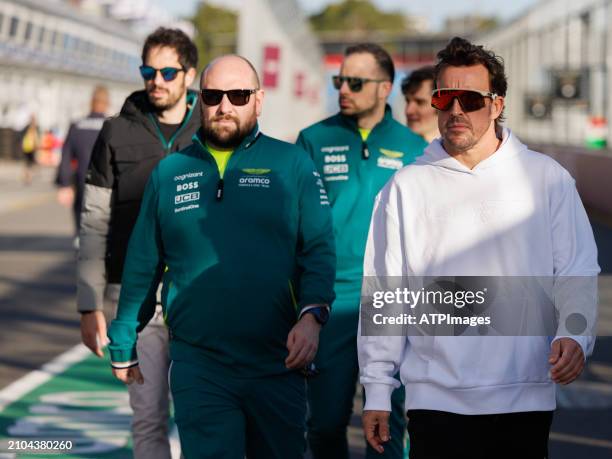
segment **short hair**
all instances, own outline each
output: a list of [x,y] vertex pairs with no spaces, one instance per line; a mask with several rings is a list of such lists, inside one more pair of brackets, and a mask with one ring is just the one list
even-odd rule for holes
[[426,66],[415,70],[402,80],[401,86],[401,90],[404,95],[410,94],[418,91],[422,84],[426,81],[434,81],[434,66]]
[[144,63],[149,52],[152,48],[159,47],[169,47],[174,49],[178,56],[181,66],[188,70],[192,68],[196,68],[198,63],[198,52],[196,46],[183,30],[159,27],[146,38],[142,51],[142,62]]
[[99,84],[95,86],[92,92],[92,100],[97,98],[100,97],[104,97],[108,98],[109,97],[109,93],[108,88],[104,85]]
[[[110,95],[108,90],[106,86],[102,85],[96,85],[93,91],[90,102],[90,107],[92,111],[102,109],[104,112],[108,106],[110,102]],[[104,106],[99,106],[102,104]]]
[[[447,66],[461,66],[482,65],[488,70],[490,90],[500,96],[505,97],[508,85],[504,67],[503,59],[492,51],[486,49],[480,45],[475,45],[463,38],[459,37],[454,37],[437,55],[438,61],[434,69],[434,88],[437,87],[437,80],[442,70]],[[496,120],[496,126],[505,120],[503,111]]]
[[395,69],[393,61],[391,57],[387,51],[379,45],[372,43],[362,43],[350,46],[345,51],[345,56],[349,56],[353,54],[362,53],[367,53],[372,55],[376,61],[380,69],[389,79],[392,84],[395,76]]

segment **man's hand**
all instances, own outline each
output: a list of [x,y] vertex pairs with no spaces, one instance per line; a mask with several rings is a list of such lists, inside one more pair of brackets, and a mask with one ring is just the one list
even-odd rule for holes
[[318,348],[319,334],[321,327],[312,314],[306,313],[300,319],[290,332],[288,336],[286,344],[289,354],[285,361],[286,367],[290,369],[297,369],[302,368],[314,360]]
[[102,348],[108,344],[107,331],[107,326],[105,317],[103,311],[98,310],[81,314],[81,332],[82,342],[96,355],[101,358],[103,357],[103,353]]
[[113,368],[112,370],[115,377],[120,380],[127,385],[131,384],[135,381],[139,384],[144,384],[144,379],[138,365],[132,367],[123,369],[119,369]]
[[585,358],[581,347],[578,342],[573,339],[567,338],[561,338],[553,342],[551,348],[551,352],[549,358],[549,362],[552,366],[550,371],[552,380],[556,383],[565,385],[571,383],[580,375],[584,368],[585,364],[584,362]]
[[364,432],[366,439],[373,449],[380,453],[384,452],[383,444],[390,440],[389,425],[389,420],[390,412],[386,411],[381,411],[369,410],[363,412],[362,419]]
[[75,194],[73,187],[69,186],[64,187],[60,187],[57,192],[57,199],[60,204],[66,207],[70,207],[74,204]]

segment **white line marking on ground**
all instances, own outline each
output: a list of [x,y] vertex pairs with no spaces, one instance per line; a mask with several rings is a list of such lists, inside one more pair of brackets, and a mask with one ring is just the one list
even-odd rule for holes
[[0,414],[9,405],[43,384],[55,376],[63,372],[71,366],[85,359],[91,352],[84,344],[78,344],[45,364],[38,370],[34,370],[13,382],[0,391]]

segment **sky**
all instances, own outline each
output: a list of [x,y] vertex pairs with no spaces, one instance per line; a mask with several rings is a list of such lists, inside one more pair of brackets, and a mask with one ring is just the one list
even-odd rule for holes
[[[430,25],[434,30],[439,29],[448,15],[464,15],[472,13],[476,13],[487,16],[491,15],[498,16],[504,21],[509,20],[520,14],[539,0],[421,0],[373,0],[383,10],[398,10],[406,13],[425,17]],[[187,16],[192,14],[199,0],[152,0],[157,4],[169,10],[177,16]],[[326,5],[333,2],[329,0],[298,0],[308,14],[320,11]],[[214,0],[210,2],[230,6],[238,6],[242,0]]]

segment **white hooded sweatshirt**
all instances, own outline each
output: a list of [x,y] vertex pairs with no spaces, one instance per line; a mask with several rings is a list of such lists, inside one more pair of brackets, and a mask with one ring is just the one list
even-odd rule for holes
[[[563,276],[589,276],[595,280],[599,271],[596,248],[591,227],[575,187],[575,182],[566,170],[550,157],[529,150],[508,129],[504,129],[502,143],[498,150],[471,170],[446,153],[439,139],[434,140],[417,161],[399,171],[378,195],[373,212],[364,261],[364,276],[554,276],[555,282]],[[390,399],[392,390],[400,384],[393,377],[398,371],[406,390],[406,409],[429,409],[465,414],[491,414],[555,409],[555,386],[550,377],[548,360],[552,340],[571,334],[560,328],[555,338],[543,336],[363,336],[358,334],[360,378],[366,393],[366,410],[391,410]],[[594,336],[572,336],[581,346],[586,357],[592,352]],[[596,320],[597,306],[596,281],[589,295],[590,320]]]

